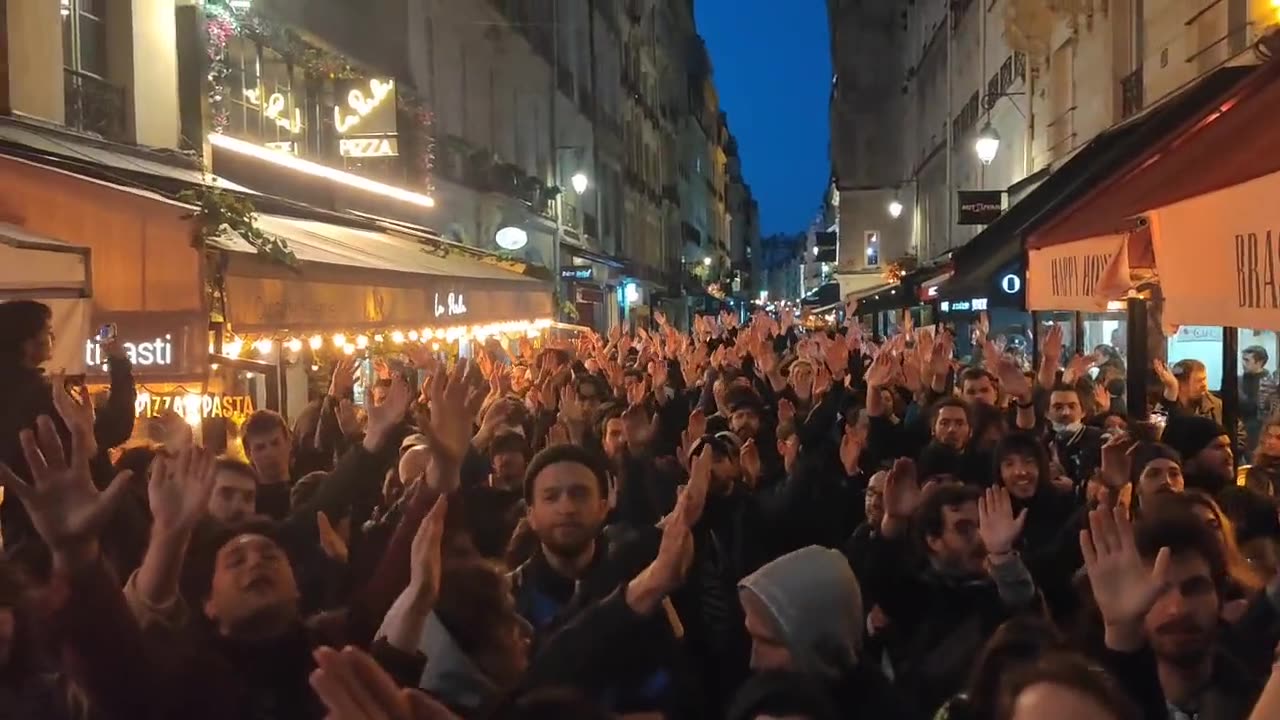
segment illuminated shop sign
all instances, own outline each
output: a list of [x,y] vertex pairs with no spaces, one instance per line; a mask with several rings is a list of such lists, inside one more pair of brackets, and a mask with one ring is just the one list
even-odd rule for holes
[[[172,338],[170,334],[165,335],[146,342],[122,342],[121,347],[133,365],[145,367],[171,367],[174,359]],[[107,358],[102,346],[91,338],[85,342],[85,361],[87,366],[106,368]]]
[[156,395],[140,391],[135,402],[135,414],[139,417],[157,417],[169,411],[175,412],[190,424],[197,425],[202,419],[217,418],[227,418],[240,423],[255,411],[252,398],[247,395],[184,393],[165,395]]
[[300,108],[295,107],[291,117],[286,113],[288,102],[284,94],[277,92],[270,95],[264,104],[261,99],[261,88],[246,88],[243,92],[248,103],[259,108],[264,116],[272,121],[279,127],[292,134],[299,134],[305,127],[302,122],[302,113]]
[[944,313],[951,312],[982,312],[988,310],[989,302],[987,298],[973,298],[973,299],[957,301],[942,301],[939,305],[940,311]]
[[339,133],[345,134],[355,130],[363,134],[388,134],[396,132],[395,101],[395,80],[374,78],[367,81],[338,81],[338,96],[346,101],[334,106],[333,114],[335,127]]
[[441,294],[436,293],[434,297],[434,311],[435,317],[448,316],[458,316],[466,314],[468,310],[465,304],[464,298],[462,293],[449,292],[444,298],[443,304]]
[[339,148],[341,156],[355,158],[380,157],[389,157],[398,155],[398,141],[396,137],[381,136],[383,137],[367,137],[345,138],[339,139]]

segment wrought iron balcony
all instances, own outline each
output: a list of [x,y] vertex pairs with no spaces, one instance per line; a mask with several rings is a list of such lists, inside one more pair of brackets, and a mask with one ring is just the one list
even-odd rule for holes
[[95,76],[69,69],[64,70],[65,123],[69,128],[98,135],[108,140],[126,143],[126,102],[124,89]]
[[1122,119],[1131,117],[1143,109],[1144,103],[1143,67],[1140,66],[1121,80],[1121,109]]

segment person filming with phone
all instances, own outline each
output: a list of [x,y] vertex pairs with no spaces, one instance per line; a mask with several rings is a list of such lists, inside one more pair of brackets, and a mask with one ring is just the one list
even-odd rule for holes
[[[52,358],[55,339],[52,310],[45,304],[31,300],[16,300],[0,303],[0,395],[4,400],[0,407],[0,460],[24,478],[28,467],[17,439],[20,429],[33,427],[38,416],[60,418],[53,405],[50,371],[65,373],[65,369],[45,367]],[[98,336],[111,380],[109,399],[95,412],[94,433],[98,448],[102,450],[120,445],[132,435],[136,394],[129,359],[115,338],[114,325],[108,337]],[[0,504],[0,525],[3,529],[5,546],[12,549],[32,534],[30,524],[19,502]],[[56,381],[78,386],[80,392],[85,392],[83,375],[73,378],[58,377]],[[69,433],[64,424],[54,420],[64,442],[69,442]],[[95,458],[95,463],[108,464],[104,453]],[[108,478],[112,475],[106,471],[101,477]]]

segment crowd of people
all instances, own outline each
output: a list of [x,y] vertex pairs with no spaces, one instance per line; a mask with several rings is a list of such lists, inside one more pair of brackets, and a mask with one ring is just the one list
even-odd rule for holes
[[[887,338],[872,337],[854,322],[822,331],[803,331],[789,315],[698,317],[687,333],[666,322],[543,346],[479,344],[461,361],[408,350],[404,362],[379,362],[365,408],[355,407],[356,362],[337,360],[328,390],[291,424],[272,411],[258,411],[242,425],[243,460],[216,456],[177,427],[155,442],[121,449],[132,429],[128,358],[109,350],[114,387],[99,408],[81,387],[40,371],[52,348],[49,309],[31,301],[0,304],[0,450],[5,554],[0,564],[0,719],[417,720],[456,718],[838,718],[988,720],[1222,720],[1280,718],[1280,588],[1276,552],[1280,530],[1269,459],[1280,459],[1280,421],[1260,421],[1252,448],[1222,426],[1221,409],[1197,363],[1155,364],[1148,408],[1166,413],[1167,424],[1123,414],[1128,404],[1093,368],[1119,358],[1066,353],[1060,329],[1048,330],[1035,369],[979,327],[973,358],[955,358],[955,337],[945,328],[904,328]],[[1259,471],[1238,484],[1234,459],[1247,451]]]

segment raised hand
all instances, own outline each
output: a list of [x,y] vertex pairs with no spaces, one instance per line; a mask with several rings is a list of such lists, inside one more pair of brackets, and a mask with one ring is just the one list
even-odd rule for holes
[[1132,463],[1132,454],[1138,443],[1125,434],[1121,433],[1110,438],[1101,448],[1101,460],[1100,477],[1107,486],[1115,488],[1130,484],[1130,479]]
[[846,476],[852,476],[858,473],[860,460],[866,444],[866,431],[846,426],[841,441],[839,449],[840,460]]
[[993,368],[996,372],[1001,386],[1007,394],[1023,404],[1030,402],[1033,392],[1031,382],[1012,359],[1005,357],[1000,357],[997,365]]
[[356,375],[356,359],[344,356],[336,362],[328,392],[328,396],[339,399],[350,396],[354,387]]
[[1060,364],[1062,355],[1064,351],[1064,332],[1061,326],[1055,323],[1050,325],[1045,333],[1042,343],[1041,352],[1042,359],[1050,363],[1055,368]]
[[448,506],[448,495],[441,495],[423,518],[411,544],[410,590],[414,612],[424,615],[432,610],[439,595],[443,568],[442,551],[444,527]]
[[793,403],[788,398],[780,398],[778,401],[777,412],[779,425],[785,425],[794,421],[796,414],[796,409]]
[[335,528],[326,513],[318,510],[316,519],[320,545],[326,556],[339,563],[346,564],[349,558],[349,550],[348,541],[350,530],[350,517],[343,517]]
[[881,351],[866,371],[865,381],[869,389],[880,389],[890,385],[896,368],[891,353]]
[[1134,634],[1140,634],[1142,622],[1157,600],[1170,586],[1169,574],[1170,550],[1162,547],[1150,569],[1137,550],[1127,509],[1117,507],[1113,509],[1096,509],[1089,513],[1090,529],[1080,532],[1080,545],[1092,591],[1108,632],[1108,647],[1118,650],[1131,649],[1113,646],[1112,637],[1119,635],[1132,642]]
[[749,439],[742,445],[739,455],[740,465],[743,472],[744,481],[748,487],[755,488],[761,480],[763,473],[763,468],[758,445],[754,439]]
[[23,429],[18,438],[33,481],[28,483],[17,477],[7,465],[0,465],[0,484],[23,505],[35,529],[53,551],[56,562],[88,562],[96,558],[96,542],[102,527],[128,492],[127,483],[132,474],[129,470],[118,474],[107,489],[101,492],[94,486],[89,467],[90,449],[80,436],[73,433],[71,455],[67,457],[53,421],[47,416],[39,416],[35,431]]
[[473,391],[466,379],[467,371],[466,362],[459,362],[449,374],[441,370],[433,376],[430,391],[431,420],[427,427],[421,428],[428,437],[434,463],[441,476],[451,482],[459,470],[472,438],[475,420],[483,400],[479,393]]
[[884,492],[885,522],[894,521],[904,523],[910,519],[921,501],[922,492],[918,482],[915,462],[908,458],[899,458],[894,463],[888,475]]
[[690,414],[688,420],[687,432],[692,440],[697,440],[706,434],[707,424],[707,418],[704,412],[699,408],[695,408]]
[[930,374],[936,377],[948,375],[955,352],[954,339],[947,331],[941,331],[935,341],[930,358],[929,365]]
[[1094,364],[1092,357],[1080,354],[1076,354],[1071,358],[1063,372],[1062,381],[1065,384],[1074,384],[1076,380],[1087,376]]
[[1013,512],[1011,499],[1006,487],[986,488],[984,496],[980,497],[978,502],[979,520],[979,534],[989,554],[995,556],[1006,555],[1011,552],[1025,525],[1028,510],[1024,508],[1015,518]]
[[379,451],[396,426],[403,422],[413,399],[411,390],[404,378],[395,378],[388,389],[382,404],[368,408],[364,446],[371,452]]
[[217,469],[216,458],[212,453],[201,448],[191,447],[170,455],[157,454],[150,467],[148,486],[148,501],[154,520],[154,530],[163,533],[192,530],[205,514],[213,491]]
[[1179,393],[1179,384],[1177,378],[1167,364],[1161,360],[1157,359],[1153,361],[1153,369],[1160,380],[1164,389],[1164,398],[1171,400],[1177,400]]
[[309,676],[309,683],[327,709],[327,720],[461,720],[458,716],[416,689],[401,689],[393,678],[368,654],[354,647],[348,647],[340,651],[330,647],[319,647],[313,654],[318,667]]

